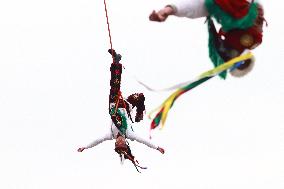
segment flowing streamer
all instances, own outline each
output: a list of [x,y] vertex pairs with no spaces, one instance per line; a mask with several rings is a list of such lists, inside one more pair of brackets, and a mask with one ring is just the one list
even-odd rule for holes
[[149,117],[151,118],[153,114],[153,113],[157,112],[151,123],[151,130],[157,128],[160,124],[161,122],[161,128],[163,128],[169,111],[178,97],[190,90],[194,88],[208,80],[214,77],[222,72],[230,69],[239,63],[249,59],[253,58],[253,55],[249,52],[245,54],[235,58],[211,70],[207,71],[203,73],[195,79],[188,82],[185,82],[181,84],[177,85],[181,87],[178,89],[173,93],[157,108],[151,112],[150,111]]

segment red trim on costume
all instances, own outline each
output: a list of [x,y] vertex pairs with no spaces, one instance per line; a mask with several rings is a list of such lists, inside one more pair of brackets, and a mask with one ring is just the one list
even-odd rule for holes
[[[254,45],[258,45],[262,43],[262,33],[258,31],[258,28],[256,27],[251,27],[251,28],[244,30],[232,30],[226,33],[222,32],[222,31],[220,32],[225,38],[224,42],[226,46],[236,50],[241,53],[243,50],[248,49],[252,49],[256,46]],[[250,45],[246,46],[245,45],[241,43],[242,37],[246,36],[244,35],[247,35],[252,38],[252,41]]]
[[[262,39],[263,35],[262,36],[263,31],[262,30],[264,20],[264,12],[262,6],[258,5],[258,15],[253,26],[247,29],[243,30],[241,30],[237,29],[229,31],[227,33],[220,29],[219,34],[220,36],[224,36],[225,40],[224,41],[226,47],[229,47],[236,50],[240,53],[241,53],[246,49],[252,49],[256,47],[258,45],[262,43]],[[242,40],[246,40],[244,38],[252,38],[252,41],[248,40],[248,39],[247,40],[251,42],[251,44],[242,42]]]
[[215,2],[222,10],[226,12],[232,16],[237,19],[240,19],[247,15],[249,10],[250,4],[250,3],[245,0],[215,0]]

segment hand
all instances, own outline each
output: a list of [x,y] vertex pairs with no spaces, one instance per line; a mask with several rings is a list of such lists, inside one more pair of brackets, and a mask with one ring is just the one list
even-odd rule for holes
[[161,152],[160,153],[164,154],[165,152],[165,150],[163,148],[159,147],[156,149]]
[[162,22],[166,20],[168,16],[174,14],[174,9],[172,7],[168,6],[164,8],[157,12],[154,9],[153,12],[150,14],[149,19],[152,21]]
[[84,147],[79,148],[77,151],[80,152],[84,151],[86,148]]

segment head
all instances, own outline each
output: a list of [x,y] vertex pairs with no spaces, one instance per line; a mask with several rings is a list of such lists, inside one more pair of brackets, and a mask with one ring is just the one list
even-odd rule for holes
[[127,151],[127,146],[125,138],[123,136],[119,135],[116,139],[115,146],[115,151],[120,154],[122,152],[127,152],[128,150]]

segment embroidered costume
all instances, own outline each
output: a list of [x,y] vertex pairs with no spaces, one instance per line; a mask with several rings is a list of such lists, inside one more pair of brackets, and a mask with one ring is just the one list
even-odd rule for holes
[[[163,21],[170,15],[174,15],[180,17],[196,18],[207,17],[209,36],[209,56],[215,67],[216,67],[231,59],[240,55],[247,49],[252,50],[262,43],[262,32],[263,22],[265,21],[263,8],[261,4],[252,0],[181,0],[169,5],[168,5],[157,13],[154,11],[150,16],[150,20],[157,21]],[[231,70],[232,75],[237,76],[243,76],[251,70],[253,66],[253,60],[249,60],[235,69]],[[213,18],[222,26],[218,32],[216,29],[212,18]],[[225,80],[227,72],[225,71],[219,74]]]
[[[253,68],[254,62],[254,58],[252,54],[247,52],[257,47],[262,43],[263,31],[264,13],[262,5],[259,2],[251,0],[176,0],[176,2],[166,6],[158,12],[154,11],[150,14],[149,19],[152,21],[164,22],[170,14],[180,17],[197,18],[206,17],[207,19],[209,38],[208,42],[209,52],[209,56],[214,65],[215,68],[203,73],[193,80],[176,85],[169,89],[177,89],[156,109],[152,112],[157,112],[152,121],[151,129],[155,129],[161,123],[164,125],[168,112],[171,108],[178,97],[208,80],[218,75],[225,80],[228,70],[233,76],[240,77],[248,73]],[[218,30],[216,29],[213,19],[217,21],[222,27]]]
[[86,146],[78,149],[79,152],[81,152],[85,149],[91,148],[107,140],[115,139],[115,150],[119,155],[122,161],[125,159],[129,159],[135,166],[138,172],[137,167],[144,169],[144,167],[139,166],[137,162],[131,152],[127,139],[134,140],[160,152],[164,153],[163,149],[153,144],[148,140],[142,138],[137,135],[132,129],[132,123],[134,123],[132,120],[131,113],[133,108],[136,108],[135,122],[140,122],[143,118],[143,112],[145,111],[145,107],[144,103],[145,99],[143,93],[135,93],[129,96],[125,100],[123,97],[120,88],[121,83],[122,65],[123,64],[119,63],[121,59],[121,55],[116,53],[114,50],[109,50],[109,52],[113,57],[113,62],[110,67],[111,75],[110,85],[109,104],[109,113],[112,121],[110,131],[103,136],[93,141],[93,142]]

